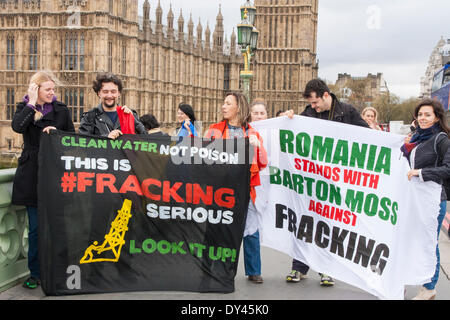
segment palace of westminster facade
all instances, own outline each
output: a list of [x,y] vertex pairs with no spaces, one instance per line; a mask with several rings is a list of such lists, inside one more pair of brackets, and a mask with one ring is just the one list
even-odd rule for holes
[[[0,153],[5,154],[20,154],[22,145],[22,137],[11,130],[11,122],[16,106],[26,93],[31,76],[39,70],[51,70],[61,82],[56,93],[58,99],[69,106],[75,126],[79,123],[81,115],[98,104],[99,100],[92,89],[92,82],[99,71],[108,71],[119,75],[124,82],[120,103],[136,110],[138,114],[153,113],[165,128],[174,127],[176,120],[176,110],[180,102],[191,104],[204,127],[221,120],[220,111],[226,91],[240,90],[239,72],[243,67],[243,58],[237,44],[235,31],[229,36],[224,34],[223,17],[219,8],[214,29],[204,28],[200,20],[195,27],[191,16],[186,23],[181,11],[176,18],[171,7],[164,20],[160,0],[145,0],[143,7],[143,16],[138,16],[138,0],[0,0]],[[251,87],[251,98],[263,98],[268,104],[270,117],[280,110],[293,109],[299,112],[307,105],[301,95],[306,82],[317,76],[318,66],[316,61],[318,0],[254,0],[257,11],[255,24],[260,33],[257,52],[252,65],[254,72]],[[154,20],[150,15],[151,6],[156,6]]]

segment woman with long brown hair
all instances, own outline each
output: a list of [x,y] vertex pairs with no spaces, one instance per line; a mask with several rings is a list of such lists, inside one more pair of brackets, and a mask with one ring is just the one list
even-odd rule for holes
[[[256,211],[254,204],[256,197],[255,187],[260,185],[259,171],[265,168],[267,164],[267,154],[263,146],[263,142],[261,137],[256,130],[251,127],[249,123],[251,119],[250,109],[246,98],[242,93],[236,92],[231,92],[226,95],[222,109],[223,120],[217,124],[212,124],[205,134],[205,138],[225,139],[242,138],[248,138],[250,145],[254,147],[254,155],[250,170],[251,174],[250,179],[250,198],[248,214],[251,214]],[[259,239],[259,235],[257,230],[254,234],[244,235],[244,259],[246,274],[249,280],[255,283],[262,283],[261,270],[261,265]]]
[[[433,181],[442,185],[440,209],[439,213],[432,212],[431,214],[436,214],[438,222],[437,238],[446,212],[447,199],[450,199],[450,194],[447,194],[444,185],[445,180],[450,179],[450,143],[449,136],[450,130],[446,123],[445,113],[441,103],[436,100],[430,99],[423,99],[416,108],[414,114],[417,121],[417,126],[415,134],[410,138],[405,139],[405,143],[401,148],[404,155],[408,160],[411,166],[411,170],[407,173],[409,181],[414,177],[418,177],[422,182]],[[423,285],[415,300],[430,300],[435,298],[436,292],[435,286],[438,280],[440,264],[439,246],[436,246],[436,254],[437,260],[435,273],[430,282]]]

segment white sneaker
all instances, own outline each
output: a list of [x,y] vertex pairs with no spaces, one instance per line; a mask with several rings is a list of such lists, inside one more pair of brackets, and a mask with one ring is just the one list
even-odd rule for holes
[[288,282],[298,282],[303,279],[307,277],[307,276],[298,271],[294,270],[293,270],[287,275],[286,280]]
[[437,292],[435,289],[431,290],[425,289],[427,288],[422,287],[418,294],[411,300],[434,300]]

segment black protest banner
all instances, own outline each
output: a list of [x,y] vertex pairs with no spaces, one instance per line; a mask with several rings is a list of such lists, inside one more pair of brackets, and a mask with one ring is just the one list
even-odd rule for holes
[[51,135],[43,135],[39,155],[38,203],[39,221],[39,247],[42,288],[47,295],[141,291],[162,291],[233,292],[239,254],[248,206],[250,173],[248,140],[203,140],[195,137],[173,142],[170,137],[151,138],[147,136],[127,135],[117,140],[59,132]]

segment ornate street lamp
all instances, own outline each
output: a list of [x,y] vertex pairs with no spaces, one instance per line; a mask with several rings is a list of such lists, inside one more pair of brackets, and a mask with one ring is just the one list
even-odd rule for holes
[[241,6],[240,11],[241,9],[241,19],[244,20],[244,16],[246,9],[247,11],[248,20],[252,26],[253,25],[254,25],[256,13],[256,8],[252,2],[248,0]]
[[237,27],[238,33],[238,45],[242,46],[241,47],[241,48],[245,48],[249,45],[250,45],[252,31],[253,29],[253,25],[249,23],[248,17],[246,12],[245,11],[243,20],[239,23]]
[[240,73],[240,78],[242,79],[243,83],[244,94],[246,95],[248,102],[250,102],[250,80],[253,76],[253,72],[250,70],[251,60],[253,54],[252,52],[256,51],[257,47],[259,32],[254,26],[254,24],[256,13],[256,9],[254,5],[248,0],[247,0],[243,6],[241,6],[241,17],[242,21],[237,25],[238,33],[238,44],[241,48],[241,51],[244,57],[244,69]]
[[251,33],[250,46],[250,47],[252,51],[256,51],[257,50],[257,46],[259,35],[259,31],[255,28],[257,27],[253,27],[253,29]]

